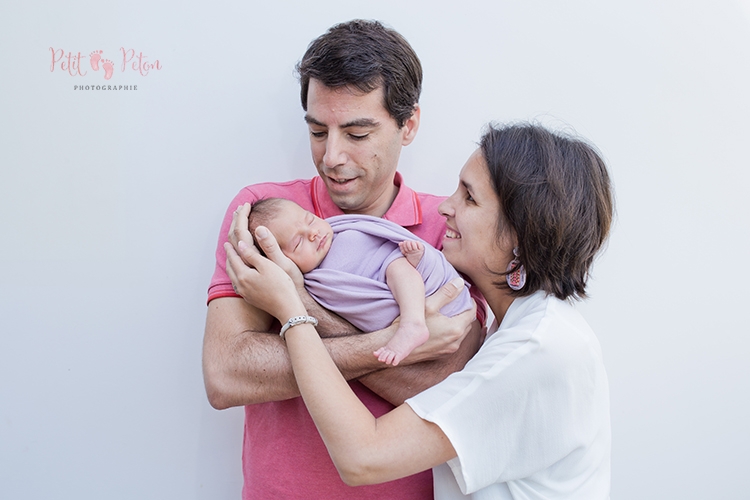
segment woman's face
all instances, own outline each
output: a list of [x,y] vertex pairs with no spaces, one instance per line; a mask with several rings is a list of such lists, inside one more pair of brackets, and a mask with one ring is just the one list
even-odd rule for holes
[[458,270],[464,273],[484,292],[482,284],[494,282],[498,277],[488,272],[488,268],[496,272],[504,272],[512,257],[513,242],[508,236],[499,242],[497,236],[498,222],[501,210],[498,197],[493,187],[481,150],[477,150],[470,157],[460,172],[457,190],[448,199],[441,203],[439,211],[447,220],[447,231],[443,241],[443,252],[448,261]]

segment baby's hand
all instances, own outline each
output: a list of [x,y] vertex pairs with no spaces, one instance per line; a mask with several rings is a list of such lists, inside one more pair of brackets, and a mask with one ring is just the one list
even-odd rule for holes
[[424,246],[421,242],[414,240],[406,240],[399,243],[399,247],[403,255],[412,266],[416,268],[424,254]]

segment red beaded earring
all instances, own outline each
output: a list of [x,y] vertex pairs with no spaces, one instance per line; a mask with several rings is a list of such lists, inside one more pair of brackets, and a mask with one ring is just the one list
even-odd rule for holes
[[518,258],[519,256],[519,251],[517,247],[513,249],[514,259],[509,264],[506,270],[507,271],[506,278],[507,283],[510,288],[517,291],[524,287],[526,280],[526,270]]

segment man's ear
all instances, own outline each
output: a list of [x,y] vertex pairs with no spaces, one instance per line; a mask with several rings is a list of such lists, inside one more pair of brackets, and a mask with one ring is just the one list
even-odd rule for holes
[[419,127],[420,121],[421,109],[417,103],[414,111],[412,115],[407,119],[402,128],[402,145],[405,146],[411,143],[414,139],[417,133]]

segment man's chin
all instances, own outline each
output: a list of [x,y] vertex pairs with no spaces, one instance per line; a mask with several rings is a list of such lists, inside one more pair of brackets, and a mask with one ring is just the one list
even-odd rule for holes
[[358,213],[361,209],[361,203],[357,201],[350,198],[338,197],[331,196],[332,200],[343,212],[348,213]]
[[355,211],[361,208],[363,200],[361,198],[358,193],[345,192],[341,190],[338,191],[329,189],[329,195],[335,204],[344,211]]

